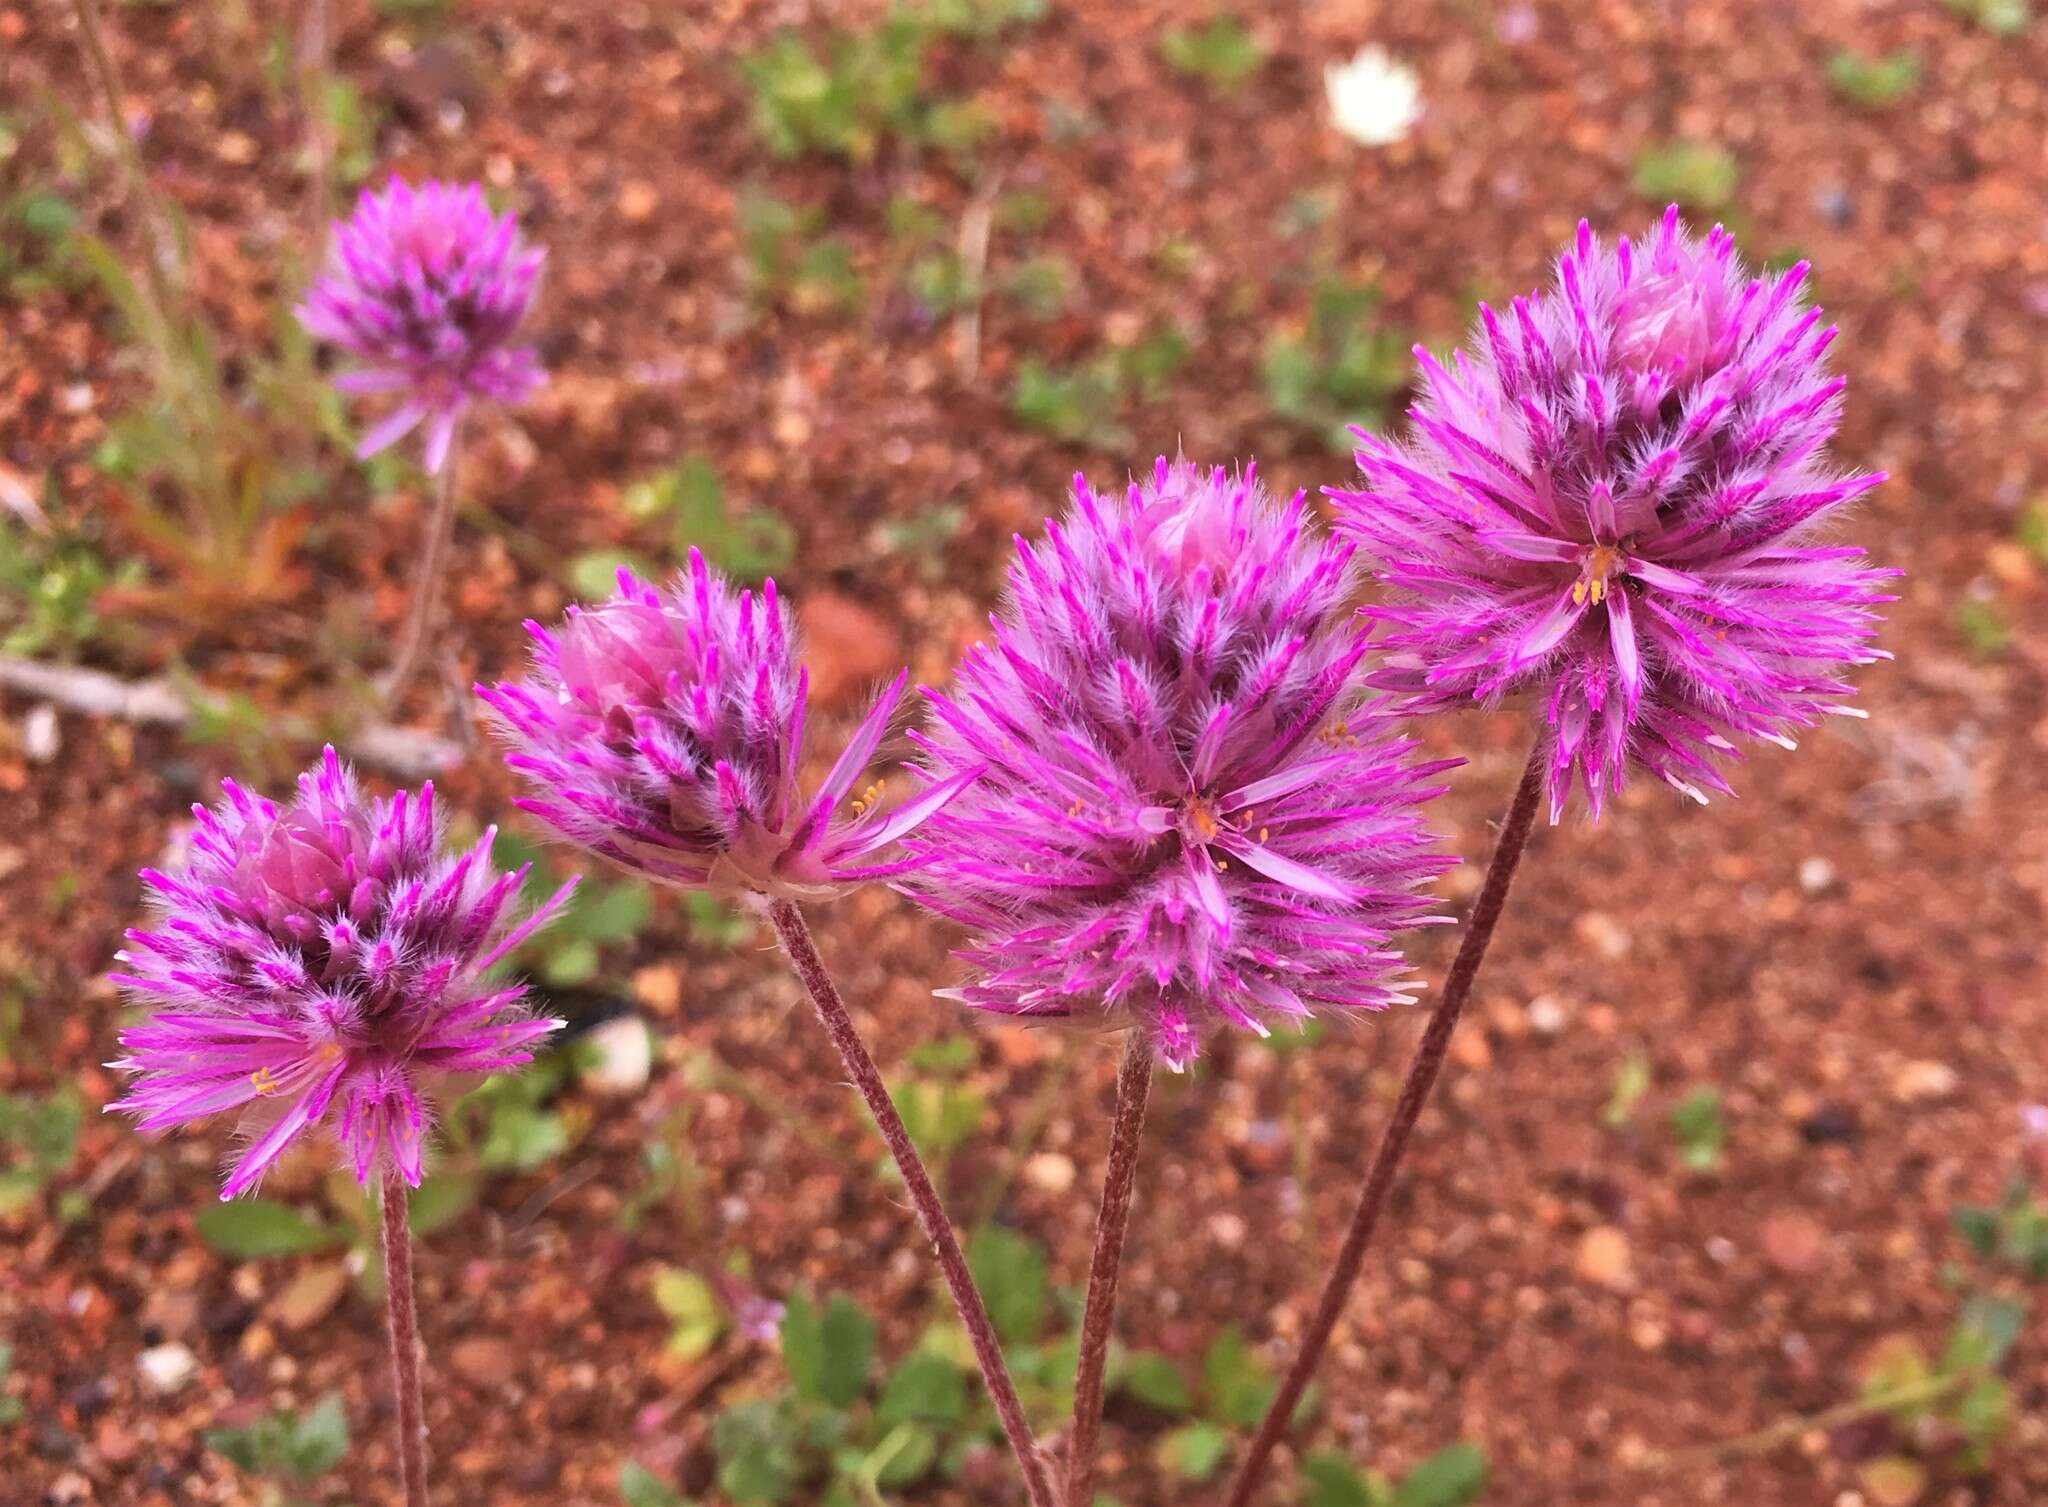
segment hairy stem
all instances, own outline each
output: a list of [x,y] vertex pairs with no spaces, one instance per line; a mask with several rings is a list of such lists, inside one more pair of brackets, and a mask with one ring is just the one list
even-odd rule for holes
[[412,1268],[407,1185],[395,1166],[385,1171],[382,1193],[382,1247],[385,1270],[392,1365],[398,1409],[398,1448],[405,1507],[427,1507],[426,1464],[419,1340]]
[[379,691],[387,707],[396,703],[414,672],[438,602],[443,561],[451,535],[456,507],[456,490],[463,445],[462,422],[459,418],[436,482],[436,491],[424,550],[415,583],[414,594],[400,647]]
[[1504,821],[1495,852],[1444,987],[1410,1063],[1399,1096],[1366,1175],[1359,1201],[1294,1361],[1264,1417],[1226,1498],[1227,1507],[1245,1507],[1314,1373],[1353,1288],[1414,1127],[1439,1074],[1456,1025],[1501,916],[1536,815],[1544,775],[1541,739],[1532,749]]
[[1104,1382],[1123,1247],[1134,1191],[1142,1132],[1153,1074],[1154,1046],[1148,1030],[1128,1031],[1117,1081],[1116,1106],[1084,1308],[1068,1463],[1067,1507],[1087,1507],[1091,1500],[1103,1403]]
[[1045,1470],[1001,1350],[999,1339],[940,1198],[878,1071],[822,961],[805,919],[792,901],[776,897],[765,901],[766,913],[789,960],[811,998],[817,1014],[900,1170],[919,1222],[934,1251],[973,1348],[985,1385],[1021,1469],[1033,1507],[1056,1507]]
[[168,339],[179,306],[168,272],[178,261],[167,214],[158,202],[139,149],[128,128],[123,87],[107,44],[99,0],[75,0],[83,52],[108,116],[108,128],[128,182],[127,187],[145,227],[144,269],[150,315],[161,328],[152,334],[159,343]]
[[299,90],[306,121],[310,157],[308,258],[313,271],[317,272],[324,252],[333,208],[334,138],[330,117],[331,42],[329,0],[303,0],[299,54]]

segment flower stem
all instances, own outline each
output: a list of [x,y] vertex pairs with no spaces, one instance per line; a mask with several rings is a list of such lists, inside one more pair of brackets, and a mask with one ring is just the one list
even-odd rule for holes
[[1266,1413],[1228,1494],[1226,1507],[1246,1507],[1272,1451],[1282,1437],[1350,1296],[1415,1124],[1440,1072],[1453,1032],[1505,906],[1509,889],[1532,830],[1542,788],[1542,742],[1532,749],[1504,821],[1496,849],[1443,990],[1410,1063],[1400,1093],[1369,1168],[1357,1206],[1295,1360]]
[[128,182],[126,186],[137,207],[145,231],[144,277],[149,296],[144,308],[160,329],[144,333],[160,344],[169,340],[179,303],[168,272],[178,264],[176,242],[168,218],[153,189],[140,150],[128,127],[122,83],[107,44],[99,0],[75,0],[83,51],[109,117],[108,128]]
[[387,707],[397,701],[413,673],[439,598],[439,584],[456,508],[456,480],[462,456],[462,420],[458,417],[445,459],[436,479],[436,493],[410,611],[399,650],[380,687],[380,697]]
[[877,1069],[823,963],[802,912],[788,899],[772,898],[764,903],[771,925],[897,1165],[925,1235],[930,1241],[972,1346],[986,1386],[1022,1472],[1032,1507],[1056,1507],[1044,1467],[1001,1351],[999,1339],[940,1198]]
[[1104,1380],[1123,1247],[1134,1190],[1142,1132],[1153,1074],[1154,1046],[1149,1031],[1138,1029],[1128,1032],[1117,1081],[1116,1106],[1084,1308],[1068,1464],[1067,1507],[1087,1507],[1091,1499],[1103,1405]]
[[425,1445],[418,1331],[412,1268],[407,1185],[395,1167],[386,1170],[382,1192],[382,1240],[393,1373],[398,1407],[398,1447],[405,1507],[426,1507]]

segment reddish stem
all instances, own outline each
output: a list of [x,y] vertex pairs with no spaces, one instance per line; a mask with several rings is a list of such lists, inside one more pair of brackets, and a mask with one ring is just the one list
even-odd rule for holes
[[380,695],[387,706],[395,706],[413,674],[438,605],[444,556],[450,541],[456,509],[456,480],[463,449],[462,422],[460,418],[437,477],[435,495],[410,609],[398,652],[382,683]]
[[1088,1507],[1091,1499],[1103,1405],[1104,1381],[1122,1253],[1134,1191],[1142,1132],[1153,1074],[1154,1048],[1150,1032],[1138,1028],[1128,1032],[1117,1081],[1116,1106],[1084,1308],[1068,1466],[1067,1507]]
[[1440,997],[1413,1056],[1395,1106],[1366,1175],[1360,1199],[1293,1364],[1266,1413],[1228,1494],[1226,1507],[1246,1507],[1271,1454],[1285,1432],[1354,1287],[1409,1139],[1443,1064],[1452,1035],[1505,906],[1510,886],[1532,830],[1543,782],[1542,744],[1540,738],[1524,769],[1473,912]]
[[406,1507],[427,1507],[426,1464],[419,1340],[412,1268],[408,1207],[408,1187],[395,1167],[386,1170],[382,1193],[382,1241],[393,1374],[398,1407],[398,1451]]
[[778,938],[899,1169],[923,1231],[931,1244],[971,1343],[986,1386],[1022,1472],[1033,1507],[1056,1507],[1044,1468],[1001,1350],[1000,1342],[940,1198],[879,1073],[819,955],[807,923],[793,901],[777,898],[768,900],[765,909]]

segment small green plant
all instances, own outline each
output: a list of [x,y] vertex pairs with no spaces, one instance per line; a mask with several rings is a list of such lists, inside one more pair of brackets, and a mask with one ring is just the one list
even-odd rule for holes
[[637,1461],[628,1461],[621,1467],[619,1482],[620,1498],[625,1507],[689,1507],[687,1501],[675,1489]]
[[2012,645],[2013,631],[1996,601],[1967,597],[1959,601],[1955,609],[1955,621],[1959,632],[1972,651],[1982,657],[1989,658],[2001,654]]
[[1057,368],[1028,358],[1020,364],[1011,394],[1011,412],[1021,423],[1067,441],[1112,446],[1123,434],[1112,415],[1134,397],[1154,401],[1164,396],[1188,354],[1187,339],[1176,330],[1166,329],[1125,346],[1106,349],[1075,367]]
[[[943,1186],[946,1164],[953,1152],[981,1127],[990,1111],[986,1095],[961,1077],[975,1060],[973,1039],[957,1035],[922,1043],[909,1054],[909,1071],[890,1085],[891,1097],[921,1155],[930,1163],[934,1178]],[[884,1156],[881,1168],[884,1177],[896,1175],[893,1160]]]
[[764,191],[747,187],[737,196],[736,213],[751,294],[757,306],[783,308],[800,315],[847,314],[859,308],[863,297],[862,285],[854,269],[851,247],[841,238],[823,235],[824,211],[812,205],[800,209]]
[[985,39],[1013,26],[1029,24],[1044,19],[1051,0],[925,0],[919,12],[932,31],[939,34]]
[[1723,147],[1707,142],[1678,141],[1646,149],[1637,156],[1633,182],[1636,193],[1656,203],[1675,202],[1697,213],[1714,213],[1725,209],[1733,200],[1741,179],[1740,167],[1733,155]]
[[79,215],[69,200],[49,188],[30,186],[0,193],[0,290],[13,302],[26,303],[46,292],[73,288],[82,281],[82,269],[71,254],[71,243]]
[[2021,515],[2015,530],[2016,541],[2039,563],[2048,565],[2048,498],[2041,498],[2032,502]]
[[1917,87],[1922,74],[1922,63],[1918,52],[1904,48],[1880,58],[1866,58],[1846,50],[1838,50],[1827,61],[1827,77],[1837,93],[1856,106],[1866,109],[1879,109],[1896,102]]
[[[1172,1358],[1155,1350],[1114,1354],[1107,1378],[1108,1389],[1177,1421],[1155,1441],[1152,1455],[1157,1466],[1171,1478],[1194,1485],[1206,1481],[1216,1473],[1228,1452],[1233,1432],[1257,1426],[1279,1385],[1265,1359],[1249,1347],[1241,1331],[1231,1326],[1215,1336],[1203,1355],[1199,1385],[1191,1385]],[[1294,1414],[1297,1420],[1307,1417],[1317,1403],[1312,1388]]]
[[1408,386],[1411,341],[1404,331],[1386,328],[1377,317],[1382,295],[1376,284],[1324,275],[1313,285],[1305,330],[1298,334],[1275,334],[1268,342],[1261,365],[1269,407],[1284,420],[1318,431],[1340,452],[1350,451],[1349,424],[1378,425],[1386,404]]
[[1711,1086],[1698,1086],[1691,1091],[1671,1110],[1670,1125],[1684,1165],[1693,1171],[1708,1172],[1720,1166],[1727,1133],[1721,1095]]
[[1462,1441],[1439,1450],[1394,1481],[1379,1471],[1361,1469],[1347,1458],[1332,1451],[1313,1451],[1303,1458],[1301,1472],[1307,1489],[1301,1500],[1301,1507],[1464,1507],[1479,1500],[1489,1479],[1487,1455],[1479,1446]]
[[[98,640],[109,626],[98,610],[102,594],[110,588],[134,585],[140,578],[139,563],[110,564],[92,536],[60,530],[35,531],[0,513],[0,648],[15,654],[69,657]],[[56,502],[53,487],[45,486],[46,505]]]
[[351,1437],[343,1399],[338,1392],[329,1394],[303,1415],[283,1408],[249,1425],[211,1430],[205,1436],[206,1445],[246,1473],[266,1480],[265,1501],[275,1507],[298,1500],[291,1493],[310,1485],[336,1468],[346,1455]]
[[927,30],[908,14],[896,12],[869,29],[832,33],[818,49],[794,32],[783,33],[762,50],[740,59],[740,70],[752,94],[755,127],[773,153],[789,158],[814,150],[864,162],[872,158],[889,132],[912,130],[918,116]]
[[1071,300],[1075,283],[1073,268],[1066,259],[1055,254],[1033,256],[1009,268],[1002,280],[1002,293],[1026,318],[1042,321],[1053,319],[1063,312]]
[[0,1427],[11,1425],[20,1421],[25,1415],[25,1406],[20,1398],[6,1390],[12,1371],[13,1346],[5,1341],[0,1341]]
[[2008,1182],[1998,1206],[1958,1206],[1950,1216],[1957,1231],[1980,1258],[2008,1263],[2034,1282],[2048,1280],[2048,1202],[2035,1198],[2028,1175],[2017,1171]]
[[652,1287],[655,1304],[672,1326],[666,1348],[671,1355],[683,1360],[694,1360],[708,1353],[728,1327],[728,1316],[712,1285],[693,1271],[666,1265],[656,1272]]
[[[85,1109],[77,1092],[67,1087],[43,1096],[0,1093],[0,1218],[35,1204],[49,1184],[67,1171],[75,1157]],[[58,1201],[57,1216],[67,1222],[83,1214],[82,1194],[73,1193]]]
[[1631,1121],[1636,1107],[1652,1085],[1652,1069],[1649,1057],[1641,1051],[1633,1051],[1617,1067],[1609,1101],[1602,1113],[1602,1123],[1611,1130],[1621,1130]]
[[1235,93],[1263,68],[1270,53],[1234,14],[1222,13],[1200,27],[1176,27],[1163,34],[1159,44],[1161,55],[1175,71],[1199,79],[1221,93]]
[[[564,989],[585,986],[598,976],[607,959],[632,943],[651,918],[651,896],[645,884],[630,878],[592,880],[587,875],[565,909],[516,956],[518,964],[550,987]],[[552,862],[550,851],[511,833],[500,832],[494,848],[499,860],[508,867],[530,866],[524,890],[528,902],[537,903],[555,892],[567,876]]]
[[1987,30],[2001,36],[2016,36],[2026,30],[2032,18],[2030,0],[1947,0],[1950,9]]

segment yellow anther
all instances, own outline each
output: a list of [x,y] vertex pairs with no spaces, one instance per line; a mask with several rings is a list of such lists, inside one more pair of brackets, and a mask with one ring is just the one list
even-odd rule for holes
[[281,1092],[281,1086],[274,1077],[270,1068],[264,1066],[251,1074],[250,1082],[258,1096],[268,1096]]
[[1228,868],[1227,860],[1221,859],[1214,859],[1215,868],[1219,872],[1225,872]]
[[1269,833],[1269,828],[1261,827],[1258,834],[1258,841],[1263,845],[1268,841]]
[[1188,810],[1189,819],[1202,839],[1206,841],[1212,840],[1218,835],[1219,825],[1214,812],[1206,802],[1199,798],[1190,803]]
[[1609,590],[1608,577],[1621,561],[1621,551],[1613,546],[1600,545],[1594,547],[1586,558],[1580,579],[1573,586],[1571,595],[1574,605],[1601,604]]

